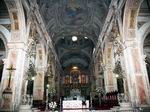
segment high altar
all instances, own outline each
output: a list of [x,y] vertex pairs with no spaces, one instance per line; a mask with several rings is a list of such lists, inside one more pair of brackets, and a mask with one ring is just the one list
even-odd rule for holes
[[[67,112],[69,111],[67,110],[72,110],[72,112],[75,108],[77,110],[88,109],[89,107],[89,100],[85,100],[86,99],[82,96],[81,95],[81,91],[78,89],[72,89],[70,92],[70,96],[65,98],[64,97],[63,106],[63,110]],[[83,103],[84,100],[85,102],[86,105],[81,104]]]

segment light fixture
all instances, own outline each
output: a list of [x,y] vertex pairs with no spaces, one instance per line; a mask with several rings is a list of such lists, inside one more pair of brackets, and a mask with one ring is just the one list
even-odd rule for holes
[[87,39],[89,38],[85,36],[84,38]]
[[73,66],[72,69],[78,69],[78,67],[77,66]]
[[34,77],[30,78],[33,80],[36,78]]
[[118,74],[115,75],[117,79],[119,76]]
[[78,37],[77,39],[77,36],[72,36],[72,41],[77,41]]
[[45,85],[47,86],[48,89],[50,85],[49,84]]

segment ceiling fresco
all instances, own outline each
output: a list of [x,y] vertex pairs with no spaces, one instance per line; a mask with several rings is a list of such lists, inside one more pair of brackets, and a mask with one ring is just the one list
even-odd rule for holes
[[[46,26],[48,32],[52,40],[59,59],[63,69],[64,69],[71,66],[76,65],[81,67],[81,69],[88,69],[91,62],[92,56],[93,51],[98,39],[100,33],[102,28],[109,8],[110,0],[37,0],[38,6],[39,4],[39,9]],[[73,35],[74,36],[78,37],[76,41],[72,41],[72,39]]]

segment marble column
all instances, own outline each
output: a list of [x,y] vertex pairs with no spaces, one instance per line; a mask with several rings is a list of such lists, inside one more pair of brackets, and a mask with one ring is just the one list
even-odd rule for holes
[[131,41],[127,43],[126,43],[128,47],[124,50],[124,55],[126,67],[127,78],[128,86],[129,90],[130,98],[131,101],[133,106],[144,105],[146,105],[150,103],[150,99],[148,94],[148,90],[149,88],[147,83],[148,83],[146,79],[146,73],[144,71],[143,58],[141,54],[142,54],[140,50],[140,47],[139,47],[137,42],[135,41]]
[[44,96],[44,83],[45,69],[45,63],[44,58],[45,60],[44,52],[42,48],[42,45],[41,44],[37,44],[36,49],[36,59],[35,63],[36,69],[36,73],[37,73],[34,80],[33,93],[33,101],[37,102],[36,101],[42,102],[41,101],[43,100]]
[[105,85],[106,92],[109,92],[117,90],[117,86],[115,74],[113,72],[113,54],[112,43],[108,43],[108,47],[105,48],[105,53],[104,57],[105,55],[104,60],[106,66],[105,67],[104,75]]
[[35,77],[34,81],[33,94],[33,100],[37,100],[40,101],[38,100],[42,101],[44,97],[44,75],[45,77],[44,71],[40,71],[40,73],[39,71]]
[[[2,78],[1,88],[1,92],[0,94],[2,94],[2,93],[6,88],[8,84],[8,80],[9,74],[7,70],[5,69],[8,68],[9,68],[11,64],[12,65],[17,69],[12,73],[12,77],[10,83],[10,87],[12,92],[12,96],[10,101],[6,104],[8,104],[12,106],[11,109],[14,110],[18,109],[19,107],[19,105],[21,97],[21,93],[22,83],[24,71],[25,53],[26,55],[24,48],[24,44],[20,42],[15,43],[15,42],[13,43],[9,43],[8,45],[9,49],[8,56],[6,64],[6,66],[4,66],[5,71],[4,69],[3,75],[4,74]],[[4,106],[6,105],[3,105],[4,109],[6,109],[8,108]]]
[[[2,108],[4,100],[3,102],[2,92],[5,90],[2,88],[6,88],[8,83],[7,82],[6,80],[8,80],[8,75],[10,74],[5,75],[7,71],[6,69],[7,67],[6,68],[7,59],[3,59],[4,65],[2,77],[0,87],[0,108]],[[5,86],[6,87],[3,86],[4,84]]]
[[95,70],[96,84],[96,88],[100,88],[98,87],[105,89],[103,88],[104,86],[103,82],[103,78],[102,69],[101,71],[102,67],[99,65],[101,64],[100,61],[99,57],[96,61],[95,66]]

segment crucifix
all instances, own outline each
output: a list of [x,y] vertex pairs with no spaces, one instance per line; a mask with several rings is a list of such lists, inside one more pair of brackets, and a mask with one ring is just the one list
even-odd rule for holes
[[15,68],[14,68],[12,64],[11,64],[10,68],[7,68],[8,71],[9,69],[9,77],[8,84],[7,88],[3,91],[2,95],[4,99],[4,104],[3,102],[2,108],[7,109],[13,110],[12,109],[12,103],[11,105],[12,97],[12,91],[10,87],[11,80],[12,74],[13,71],[17,69]]
[[9,79],[7,89],[10,89],[10,86],[12,74],[13,71],[17,69],[12,67],[14,66],[12,64],[9,69],[8,67],[7,69],[9,72]]

